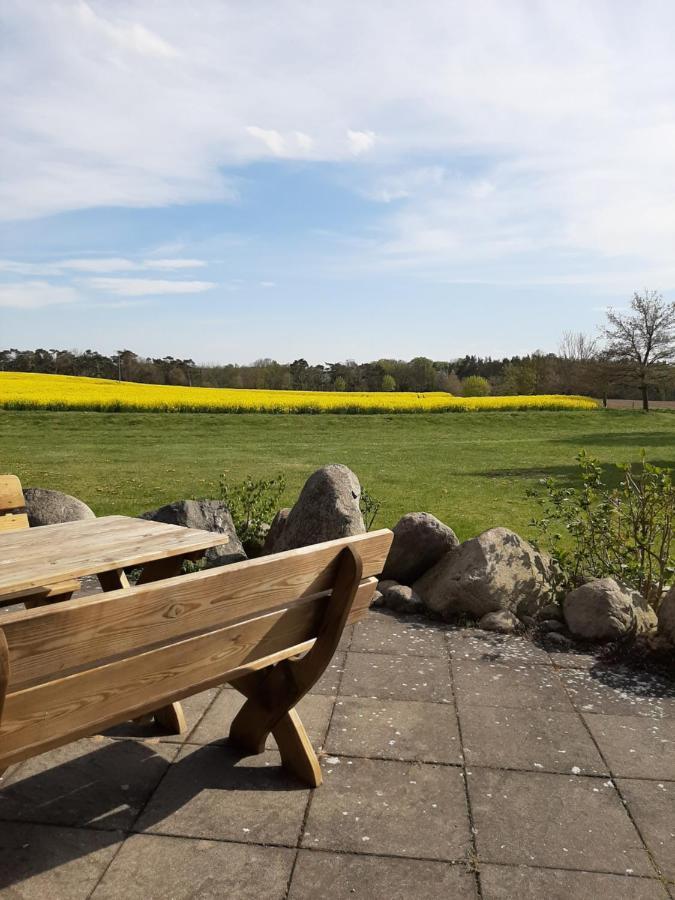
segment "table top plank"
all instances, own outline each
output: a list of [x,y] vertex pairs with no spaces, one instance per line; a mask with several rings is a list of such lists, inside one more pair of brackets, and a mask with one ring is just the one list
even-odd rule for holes
[[121,516],[110,516],[0,534],[0,596],[14,594],[44,587],[55,582],[143,564],[170,557],[190,554],[228,543],[229,539],[227,535]]

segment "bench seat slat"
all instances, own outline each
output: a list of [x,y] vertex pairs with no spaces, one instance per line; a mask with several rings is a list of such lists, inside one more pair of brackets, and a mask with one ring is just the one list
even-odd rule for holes
[[[295,602],[291,606],[113,662],[20,690],[9,690],[0,724],[0,769],[21,760],[197,692],[309,649],[317,635],[330,594],[323,594]],[[356,621],[365,615],[377,583],[375,577],[361,581],[348,622]]]
[[329,589],[332,585],[339,555],[345,546],[352,546],[362,557],[364,578],[380,574],[392,540],[391,531],[382,530],[166,580],[140,587],[72,600],[62,604],[3,616],[2,626],[10,649],[10,690],[59,676],[63,672],[166,643],[234,623],[283,606],[300,598]]

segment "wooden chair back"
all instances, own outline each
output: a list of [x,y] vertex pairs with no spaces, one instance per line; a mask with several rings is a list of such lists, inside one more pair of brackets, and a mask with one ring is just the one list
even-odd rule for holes
[[344,594],[345,553],[357,578],[349,599],[347,623],[359,620],[367,611],[392,540],[392,532],[382,530],[114,592],[75,599],[45,607],[8,614],[2,618],[0,630],[0,711],[4,694],[4,708],[0,720],[0,770],[17,761],[93,733],[227,681],[244,682],[247,675],[310,650],[330,619],[332,587]]
[[0,532],[27,529],[29,525],[24,496],[20,480],[13,474],[0,474]]

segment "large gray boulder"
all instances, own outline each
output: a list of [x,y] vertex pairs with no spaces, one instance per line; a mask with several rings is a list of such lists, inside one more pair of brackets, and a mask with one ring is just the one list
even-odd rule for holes
[[549,577],[549,561],[525,540],[506,528],[493,528],[466,542],[445,556],[413,585],[415,591],[430,610],[449,620],[466,615],[478,620],[490,612],[505,609],[515,613],[518,617],[535,615],[538,610],[552,599]]
[[209,548],[205,555],[208,567],[220,566],[244,560],[247,556],[236,532],[228,507],[223,501],[206,499],[207,500],[178,500],[157,509],[141,514],[138,518],[229,535],[228,543],[217,547]]
[[285,528],[290,511],[290,508],[282,508],[276,514],[265,537],[263,548],[263,554],[270,554],[275,552],[274,547],[278,543]]
[[39,488],[25,488],[24,495],[30,527],[36,527],[95,518],[95,514],[84,502],[73,496],[54,490]]
[[424,512],[414,512],[403,516],[393,528],[394,538],[381,576],[386,579],[392,579],[402,584],[411,585],[442,558],[445,554],[459,546],[459,541],[452,529],[444,524],[431,514]]
[[566,625],[573,636],[593,641],[606,641],[615,640],[632,632],[638,633],[647,633],[655,629],[657,623],[656,615],[643,596],[638,592],[609,578],[591,580],[567,594],[563,602],[563,611]]
[[659,607],[658,616],[658,631],[675,646],[675,587],[674,585],[662,599]]
[[361,491],[360,484],[355,474],[344,465],[331,464],[323,467],[312,474],[305,484],[296,503],[288,514],[285,525],[269,551],[275,553],[362,533],[366,531],[359,505]]

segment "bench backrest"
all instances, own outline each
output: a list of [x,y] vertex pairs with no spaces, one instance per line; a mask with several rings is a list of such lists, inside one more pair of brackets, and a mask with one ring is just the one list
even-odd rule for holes
[[7,474],[0,474],[0,532],[7,531],[13,531],[28,528],[29,524],[21,482],[15,475]]
[[[8,614],[0,620],[0,770],[12,763],[113,725],[309,649],[318,635],[343,553],[347,547],[359,555],[364,569],[348,622],[356,621],[366,613],[392,541],[392,532],[382,530],[114,592],[75,599],[45,607]],[[4,644],[8,664],[3,712],[2,662]]]

